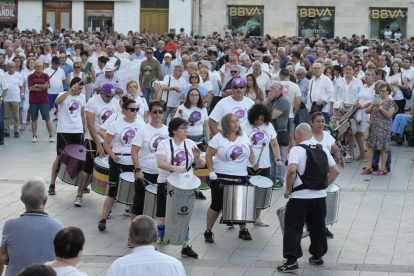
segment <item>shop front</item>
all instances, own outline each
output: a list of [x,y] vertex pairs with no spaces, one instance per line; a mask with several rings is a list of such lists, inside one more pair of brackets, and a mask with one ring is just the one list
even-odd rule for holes
[[90,31],[90,32],[94,30],[99,32],[105,31],[110,33],[114,31],[114,2],[108,1],[98,1],[100,2],[85,1],[84,6],[85,26],[85,30]]
[[247,6],[234,5],[230,6],[227,6],[227,28],[231,28],[234,36],[238,33],[242,33],[247,36],[263,36],[264,28],[264,6]]
[[43,1],[43,24],[42,22],[43,29],[46,29],[46,25],[49,24],[54,29],[63,29],[61,28],[67,29],[71,28],[72,18],[72,1]]
[[18,0],[10,0],[6,1],[0,1],[0,29],[7,28],[13,29],[13,28],[17,27],[17,23],[18,17],[17,13],[18,9]]
[[403,35],[407,35],[407,8],[370,8],[370,37],[383,37],[388,26],[393,35],[399,28]]
[[311,35],[315,36],[319,34],[321,38],[334,38],[335,22],[335,7],[297,7],[298,22],[297,26],[298,26],[297,36],[306,38]]

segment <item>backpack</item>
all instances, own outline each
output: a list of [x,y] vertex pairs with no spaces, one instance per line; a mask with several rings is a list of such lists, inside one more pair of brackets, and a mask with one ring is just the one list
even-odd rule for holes
[[305,170],[302,176],[297,171],[297,174],[300,178],[302,180],[303,184],[296,187],[292,189],[292,193],[293,192],[305,189],[316,190],[322,190],[327,188],[328,176],[329,170],[328,157],[323,149],[321,144],[311,145],[307,145],[299,144],[299,146],[305,149],[307,157]]

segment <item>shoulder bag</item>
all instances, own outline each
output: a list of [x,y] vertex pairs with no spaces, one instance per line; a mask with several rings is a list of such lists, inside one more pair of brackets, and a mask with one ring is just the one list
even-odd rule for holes
[[[412,91],[410,87],[407,88],[409,89],[404,89],[400,88],[401,92],[402,91],[404,98],[408,100],[411,99],[412,95]],[[401,84],[403,84],[403,80],[402,73],[400,73],[401,75]]]

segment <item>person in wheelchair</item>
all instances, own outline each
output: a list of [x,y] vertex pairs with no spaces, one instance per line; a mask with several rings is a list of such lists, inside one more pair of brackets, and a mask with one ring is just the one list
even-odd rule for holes
[[394,119],[392,126],[391,132],[392,132],[391,136],[391,140],[396,142],[400,145],[404,143],[404,133],[405,129],[409,123],[413,120],[413,116],[411,111],[409,111],[402,114],[397,114]]

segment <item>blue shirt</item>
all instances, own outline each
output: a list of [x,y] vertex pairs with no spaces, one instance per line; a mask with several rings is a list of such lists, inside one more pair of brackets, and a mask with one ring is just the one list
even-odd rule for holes
[[[62,68],[65,73],[65,77],[67,78],[68,74],[72,72],[73,72],[73,68],[70,64],[66,63],[64,67]],[[66,84],[66,81],[63,86],[64,90],[65,91],[69,90],[69,88]]]
[[170,67],[167,67],[166,64],[161,64],[162,77],[164,78],[165,76],[173,74],[174,70],[174,64],[173,66],[170,62]]
[[168,52],[165,49],[161,52],[159,52],[158,48],[155,52],[154,50],[154,56],[160,63],[161,64],[162,64],[164,57],[164,55]]
[[287,56],[283,56],[283,57],[280,61],[280,67],[281,69],[285,69],[286,67],[287,62],[288,64],[289,58]]
[[130,58],[135,59],[143,59],[145,58],[145,54],[142,50],[138,56],[137,57],[136,53],[132,54],[130,57]]
[[[204,98],[207,94],[208,96],[208,94],[205,88],[204,87],[199,85],[197,89],[199,90],[201,95]],[[183,92],[181,94],[181,98],[183,95],[185,99],[186,97],[186,96],[191,87],[190,85],[189,87],[185,88]]]

